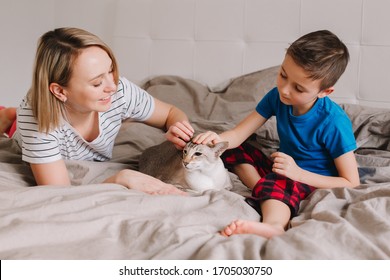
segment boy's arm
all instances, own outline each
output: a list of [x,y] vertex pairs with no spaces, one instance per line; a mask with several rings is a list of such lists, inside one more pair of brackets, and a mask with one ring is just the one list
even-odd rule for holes
[[350,150],[350,152],[344,154],[335,159],[335,164],[339,174],[339,176],[350,182],[351,186],[351,187],[355,187],[359,185],[360,184],[360,180],[358,171],[358,167],[354,152]]
[[334,161],[340,177],[327,176],[316,174],[300,168],[295,162],[292,157],[280,152],[277,152],[271,155],[274,159],[273,172],[283,175],[293,180],[297,181],[319,188],[327,189],[328,188],[347,187],[352,188],[358,186],[360,183],[356,159],[352,150],[338,157]]
[[237,126],[230,130],[223,132],[219,135],[214,132],[210,131],[197,135],[193,140],[194,143],[199,143],[206,144],[210,142],[215,143],[223,141],[228,141],[229,145],[228,150],[236,147],[243,143],[246,139],[265,123],[267,119],[260,115],[257,111],[253,111],[237,125]]

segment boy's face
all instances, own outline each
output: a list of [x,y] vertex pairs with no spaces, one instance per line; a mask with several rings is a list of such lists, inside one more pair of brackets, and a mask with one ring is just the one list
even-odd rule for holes
[[309,111],[317,99],[329,95],[333,91],[333,87],[320,91],[320,86],[321,80],[312,80],[302,67],[298,66],[290,55],[286,55],[279,72],[277,79],[277,86],[281,102],[287,105],[291,105],[293,108],[293,115],[301,115]]

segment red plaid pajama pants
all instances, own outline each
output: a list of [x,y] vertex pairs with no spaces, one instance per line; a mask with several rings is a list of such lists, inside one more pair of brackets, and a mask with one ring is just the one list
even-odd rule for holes
[[250,164],[255,167],[261,178],[256,184],[252,192],[252,196],[246,200],[250,205],[260,212],[260,202],[270,199],[274,199],[282,202],[289,206],[291,213],[291,217],[297,216],[300,202],[306,198],[315,188],[297,181],[292,180],[286,177],[273,172],[272,171],[273,162],[268,158],[262,152],[251,145],[244,142],[242,145],[234,149],[228,150],[223,153],[222,158],[226,168],[230,171],[236,165],[244,163]]

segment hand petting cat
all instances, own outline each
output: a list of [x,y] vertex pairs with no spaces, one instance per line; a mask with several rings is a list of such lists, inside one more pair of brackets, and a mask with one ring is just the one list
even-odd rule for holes
[[177,122],[172,125],[168,128],[168,130],[165,135],[166,139],[174,144],[176,148],[182,150],[186,144],[186,143],[190,141],[193,136],[194,132],[193,128],[188,121],[180,121],[182,122]]
[[192,142],[199,144],[206,144],[210,143],[215,144],[223,141],[221,137],[216,133],[212,131],[206,131],[208,132],[201,133],[195,136],[192,140]]

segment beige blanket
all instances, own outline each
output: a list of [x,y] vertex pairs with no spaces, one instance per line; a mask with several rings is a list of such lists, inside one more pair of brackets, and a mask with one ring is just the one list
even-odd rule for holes
[[[137,169],[138,158],[144,149],[165,140],[162,132],[139,123],[125,122],[117,139],[112,161],[103,163],[67,161],[74,187],[35,186],[29,166],[22,163],[18,147],[11,139],[0,137],[0,259],[390,259],[390,112],[383,109],[373,109],[352,105],[343,105],[353,122],[359,149],[356,153],[359,164],[362,185],[355,189],[318,190],[302,203],[299,215],[291,221],[291,228],[283,235],[269,240],[253,235],[237,235],[226,239],[217,232],[233,220],[239,218],[259,221],[259,214],[244,202],[244,196],[250,194],[234,174],[230,174],[234,180],[234,189],[230,191],[207,191],[199,195],[179,196],[152,196],[113,184],[101,184],[103,179],[124,168]],[[212,91],[206,87],[193,81],[171,76],[156,77],[144,86],[152,94],[183,109],[190,117],[193,125],[199,131],[211,129],[218,132],[232,127],[252,110],[265,93],[274,86],[277,71],[275,67],[237,78],[219,92]],[[278,140],[275,128],[275,123],[272,119],[250,141],[268,153],[278,148]]]

